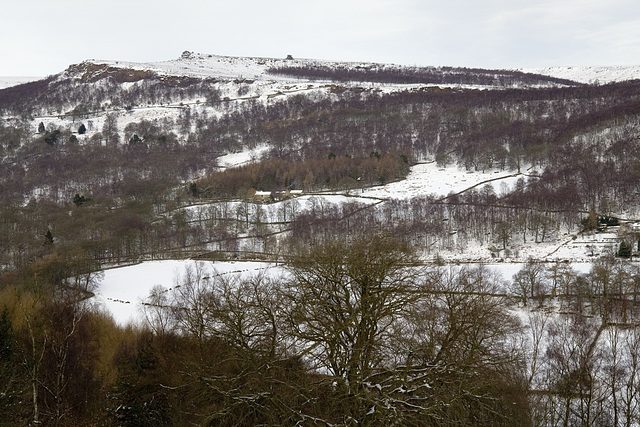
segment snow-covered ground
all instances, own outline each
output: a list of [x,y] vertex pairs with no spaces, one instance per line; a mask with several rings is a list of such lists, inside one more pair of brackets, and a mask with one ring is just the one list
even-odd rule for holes
[[13,76],[0,76],[0,90],[9,87],[41,79],[43,77],[35,77]]
[[518,69],[518,71],[550,76],[557,78],[567,79],[578,82],[590,84],[597,83],[604,84],[614,82],[619,82],[629,80],[640,79],[640,65],[635,66],[584,66],[574,67],[570,66],[558,67],[534,68]]
[[476,172],[461,169],[456,166],[440,167],[434,162],[416,164],[412,167],[407,179],[383,186],[366,189],[361,194],[372,197],[407,199],[427,195],[445,196],[451,193],[458,193],[468,189],[482,186],[487,183],[492,186],[496,194],[501,194],[505,188],[512,187],[518,179],[526,176],[512,171],[489,170]]
[[[278,76],[267,73],[269,68],[285,66],[310,65],[328,65],[332,64],[350,68],[363,67],[386,67],[394,65],[352,62],[339,62],[311,59],[260,58],[221,56],[216,55],[185,52],[180,58],[167,61],[148,63],[142,63],[115,61],[94,60],[90,61],[97,64],[106,64],[112,66],[154,71],[160,74],[189,76],[202,78],[207,77],[241,79],[290,81],[295,80],[285,76]],[[518,71],[532,73],[571,80],[583,83],[605,83],[636,79],[640,79],[640,65],[635,66],[565,66],[516,69]]]
[[113,67],[152,71],[161,75],[176,75],[203,78],[230,79],[245,79],[259,81],[265,81],[295,82],[301,79],[281,75],[269,74],[269,69],[286,66],[323,65],[333,65],[347,68],[370,67],[397,67],[391,64],[378,64],[359,62],[340,62],[316,59],[296,58],[289,58],[238,57],[188,52],[184,52],[180,58],[165,61],[144,63],[109,60],[89,60],[90,63],[108,65]]
[[240,166],[260,160],[260,159],[269,149],[269,145],[261,145],[253,149],[247,150],[240,152],[224,155],[217,158],[218,166],[219,168],[224,169],[236,167]]
[[[362,190],[354,190],[352,193],[362,196],[377,198],[400,198],[405,199],[428,195],[445,196],[451,193],[458,193],[472,188],[481,187],[486,184],[491,185],[498,196],[507,189],[513,187],[518,179],[527,178],[525,174],[518,174],[513,171],[503,170],[491,170],[474,172],[461,169],[456,166],[440,167],[434,162],[427,162],[414,165],[406,179],[401,181],[390,183],[386,185],[367,188]],[[270,148],[266,145],[262,145],[254,149],[225,155],[218,158],[218,166],[223,169],[241,166],[259,160]]]
[[[144,319],[142,302],[149,296],[151,290],[156,286],[161,286],[171,292],[186,269],[195,265],[196,261],[191,260],[166,260],[162,261],[149,261],[138,264],[105,270],[103,279],[95,293],[94,302],[111,314],[116,322],[121,325],[139,323]],[[215,274],[244,274],[253,275],[270,268],[275,268],[271,264],[258,262],[219,262],[197,261],[203,264],[205,271]]]

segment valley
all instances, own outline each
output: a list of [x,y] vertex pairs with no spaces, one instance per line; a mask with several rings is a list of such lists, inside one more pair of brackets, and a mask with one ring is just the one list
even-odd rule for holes
[[0,95],[0,377],[8,385],[0,398],[0,414],[16,424],[75,425],[283,425],[639,425],[640,267],[640,70],[636,67],[595,67],[519,70],[492,70],[323,61],[293,58],[238,58],[185,52],[177,59],[152,64],[88,60],[42,80],[7,79]]

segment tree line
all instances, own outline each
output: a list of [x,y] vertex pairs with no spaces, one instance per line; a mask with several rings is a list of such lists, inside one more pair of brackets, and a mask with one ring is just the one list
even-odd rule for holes
[[295,65],[274,67],[267,70],[271,74],[291,76],[299,78],[314,79],[343,82],[371,82],[401,84],[441,84],[476,85],[506,87],[522,85],[560,85],[579,86],[580,84],[570,80],[508,70],[493,70],[451,67],[400,67],[380,64],[358,65],[345,65],[297,64]]

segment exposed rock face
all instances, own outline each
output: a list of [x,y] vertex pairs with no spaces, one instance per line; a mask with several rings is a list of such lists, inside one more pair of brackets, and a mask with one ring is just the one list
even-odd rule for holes
[[83,63],[70,66],[67,71],[71,73],[75,73],[79,75],[82,82],[91,83],[110,77],[117,83],[136,82],[141,80],[153,78],[157,76],[155,72],[148,70],[139,70],[127,68],[119,68],[104,64],[98,64],[90,62],[83,62]]

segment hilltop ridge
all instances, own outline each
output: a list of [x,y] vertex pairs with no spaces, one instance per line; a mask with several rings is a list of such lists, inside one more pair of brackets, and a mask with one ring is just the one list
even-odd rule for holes
[[[320,69],[327,70],[346,70],[373,73],[407,70],[437,73],[479,71],[473,68],[442,66],[409,66],[385,63],[337,61],[293,57],[289,55],[281,58],[226,56],[185,51],[177,58],[163,61],[143,62],[97,59],[89,59],[77,64],[72,64],[65,70],[55,75],[58,79],[67,78],[73,75],[82,74],[86,80],[95,80],[116,74],[125,82],[136,81],[149,76],[164,77],[171,76],[185,78],[230,80],[238,79],[277,82],[298,82],[309,78],[273,71],[280,69],[303,68],[316,70]],[[640,79],[640,65],[635,66],[578,66],[534,67],[498,70],[502,73],[514,73],[549,78],[548,83],[576,84],[603,84]],[[0,76],[0,90],[22,84],[43,79],[42,77]],[[485,73],[497,70],[480,70]],[[461,86],[468,85],[462,81]],[[475,86],[486,86],[484,83]]]

